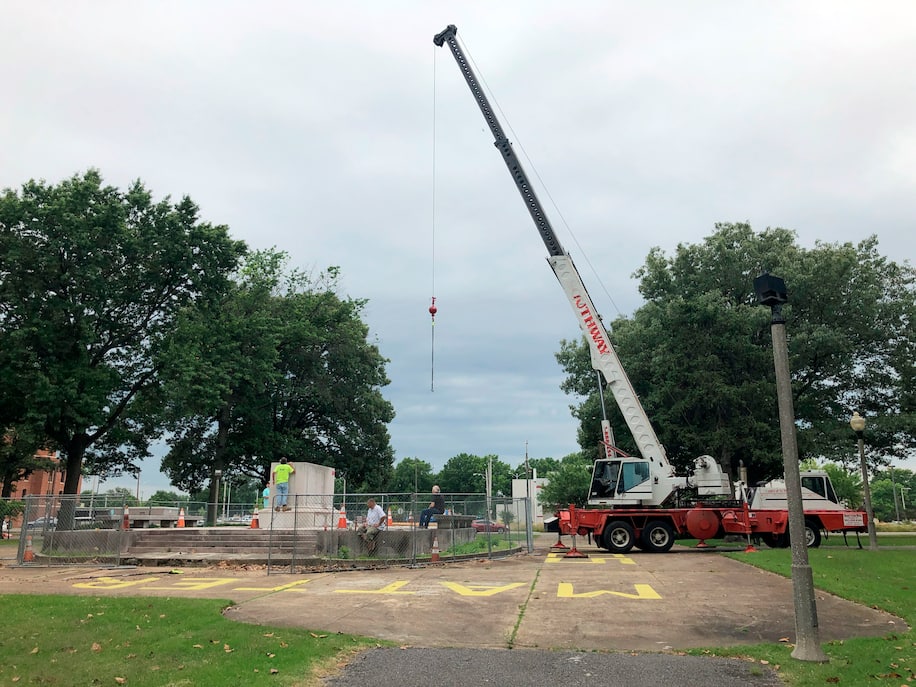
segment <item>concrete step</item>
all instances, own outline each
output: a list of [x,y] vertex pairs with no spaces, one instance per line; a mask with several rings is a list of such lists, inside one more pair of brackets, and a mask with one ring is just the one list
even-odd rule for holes
[[131,530],[131,543],[127,550],[128,554],[137,555],[184,553],[240,555],[266,555],[270,553],[313,553],[317,547],[318,533],[310,530],[290,531],[275,531],[255,529],[209,528],[175,528],[162,530]]
[[196,546],[180,547],[134,546],[127,551],[131,555],[158,553],[204,553],[243,554],[261,554],[266,555],[270,553],[287,553],[302,552],[306,550],[310,553],[314,553],[314,547],[292,547],[282,546],[271,548],[266,546],[244,547],[227,546],[223,547],[200,547]]

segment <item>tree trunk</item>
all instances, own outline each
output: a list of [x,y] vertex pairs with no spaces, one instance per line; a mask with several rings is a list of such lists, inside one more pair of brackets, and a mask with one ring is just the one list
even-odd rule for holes
[[[210,483],[207,524],[214,527],[217,523],[219,507],[221,482],[227,478],[225,471],[225,454],[228,441],[229,429],[231,418],[230,408],[227,404],[221,409],[217,420],[218,425]],[[217,470],[222,474],[217,478]]]
[[58,516],[58,529],[73,529],[75,518],[76,495],[78,494],[84,456],[88,443],[88,439],[84,433],[70,438],[64,445],[63,452],[66,456],[65,468],[66,472],[63,494],[75,496],[61,500]]

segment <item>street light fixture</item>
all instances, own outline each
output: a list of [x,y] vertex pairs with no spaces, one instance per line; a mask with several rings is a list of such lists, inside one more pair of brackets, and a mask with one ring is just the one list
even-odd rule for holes
[[869,543],[869,550],[877,550],[878,546],[874,518],[864,446],[864,431],[866,424],[866,419],[855,410],[849,424],[857,436],[861,473],[862,471],[864,500],[867,520]]
[[895,471],[892,464],[889,468],[891,479],[893,494],[893,499],[895,511],[895,522],[901,522],[900,511],[900,505],[898,499],[897,487],[895,479]]
[[754,288],[758,303],[771,308],[771,335],[773,348],[779,419],[789,517],[789,529],[792,557],[792,573],[796,634],[796,645],[790,656],[800,660],[815,662],[825,662],[829,660],[820,645],[818,624],[812,572],[808,559],[797,445],[785,323],[781,306],[788,301],[784,279],[765,273],[754,279]]

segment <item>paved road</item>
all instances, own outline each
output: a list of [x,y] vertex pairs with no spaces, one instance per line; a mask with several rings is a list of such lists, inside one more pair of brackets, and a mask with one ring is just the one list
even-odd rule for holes
[[[423,567],[267,576],[265,569],[231,568],[183,569],[179,575],[162,568],[127,568],[104,570],[0,567],[0,586],[4,592],[188,596],[232,599],[234,605],[225,614],[239,621],[377,636],[411,649],[370,651],[348,667],[332,685],[366,685],[365,670],[376,683],[380,674],[419,675],[424,686],[445,673],[467,684],[498,684],[637,685],[641,684],[712,685],[778,684],[771,671],[754,663],[675,656],[672,652],[685,648],[786,641],[795,637],[791,581],[709,552],[678,548],[665,555],[635,553],[623,556],[581,547],[590,557],[570,560],[541,548],[534,553],[495,561],[476,561]],[[881,636],[906,629],[901,620],[818,591],[817,606],[822,641],[864,636]],[[411,687],[410,677],[398,678],[399,687]],[[613,652],[667,652],[632,656]],[[409,660],[410,671],[400,671]]]

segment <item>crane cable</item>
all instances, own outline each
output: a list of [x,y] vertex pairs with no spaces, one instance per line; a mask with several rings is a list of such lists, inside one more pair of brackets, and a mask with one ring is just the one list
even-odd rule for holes
[[435,258],[436,220],[437,216],[436,203],[437,186],[436,181],[436,93],[437,89],[436,78],[436,61],[438,52],[433,45],[432,124],[432,199],[431,203],[432,207],[431,270],[431,303],[428,309],[431,319],[431,328],[430,391],[434,393],[435,369],[435,316],[437,312],[435,292]]

